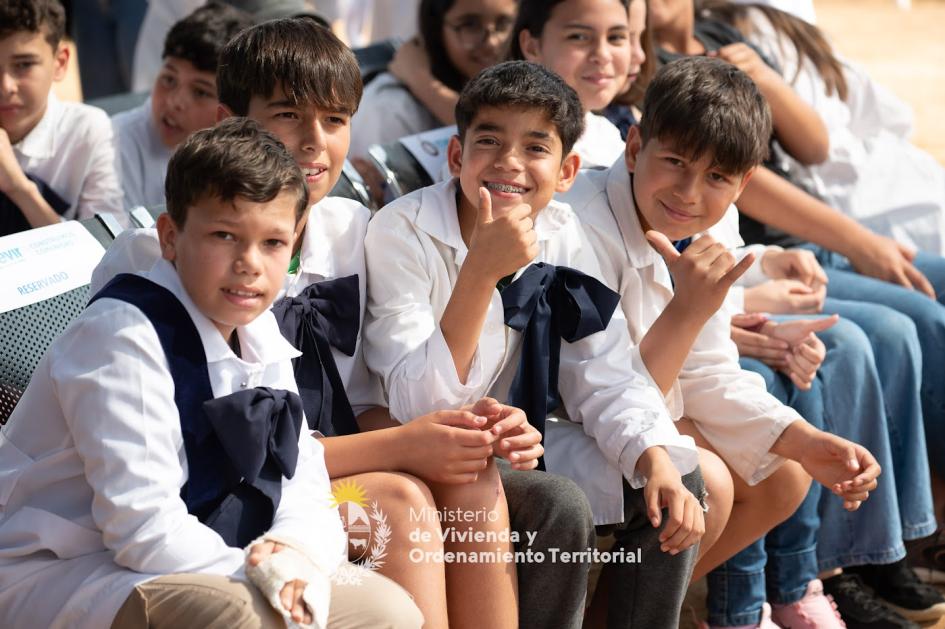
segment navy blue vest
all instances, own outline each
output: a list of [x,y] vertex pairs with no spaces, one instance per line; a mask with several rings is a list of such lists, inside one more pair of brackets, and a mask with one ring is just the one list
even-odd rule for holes
[[152,322],[166,356],[174,385],[188,467],[188,478],[180,492],[189,512],[218,533],[229,546],[243,548],[270,528],[281,497],[282,479],[294,476],[298,453],[298,440],[303,419],[301,402],[297,394],[263,387],[244,390],[214,400],[203,345],[196,327],[184,306],[171,291],[140,276],[121,273],[90,300],[90,304],[101,298],[119,299],[136,307]]

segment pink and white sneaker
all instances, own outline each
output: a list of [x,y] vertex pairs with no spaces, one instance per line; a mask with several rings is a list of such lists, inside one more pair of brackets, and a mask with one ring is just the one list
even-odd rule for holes
[[806,592],[803,598],[792,604],[774,606],[773,618],[783,629],[838,629],[846,627],[832,597],[824,594],[822,581],[815,579],[808,584]]
[[762,616],[760,623],[756,625],[747,625],[723,627],[719,626],[704,624],[700,625],[700,629],[781,629],[772,619],[772,607],[767,603],[763,603]]

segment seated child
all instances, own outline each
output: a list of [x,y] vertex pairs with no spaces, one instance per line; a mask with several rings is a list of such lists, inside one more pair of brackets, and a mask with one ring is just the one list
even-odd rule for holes
[[106,115],[101,110],[78,103],[60,102],[51,91],[52,83],[64,77],[70,53],[64,42],[65,12],[58,0],[0,0],[0,66],[4,77],[0,97],[0,236],[58,222],[64,219],[86,218],[98,213],[121,213],[121,192],[115,171],[112,132]]
[[168,212],[158,220],[162,258],[146,274],[118,276],[93,298],[89,306],[50,347],[0,437],[2,515],[0,519],[0,623],[5,627],[185,627],[280,626],[287,619],[301,626],[330,627],[341,620],[359,619],[359,626],[419,627],[423,618],[402,589],[378,575],[367,574],[360,587],[333,584],[331,577],[344,562],[344,535],[336,508],[332,508],[322,446],[301,429],[305,420],[289,361],[299,353],[282,338],[269,307],[280,288],[299,220],[308,203],[303,174],[281,144],[251,120],[235,119],[193,135],[169,161],[167,183]]
[[[475,550],[473,542],[444,538],[436,519],[412,520],[410,513],[434,513],[436,509],[485,509],[496,514],[496,521],[471,523],[478,531],[501,531],[509,526],[536,551],[553,546],[567,551],[586,549],[594,540],[587,501],[570,480],[530,471],[541,454],[540,436],[517,410],[482,400],[469,412],[437,411],[403,426],[390,422],[378,380],[364,366],[360,329],[364,311],[366,279],[363,242],[370,212],[354,201],[326,196],[338,180],[350,140],[350,121],[362,91],[355,57],[332,33],[309,20],[276,20],[254,26],[237,35],[222,51],[218,79],[222,115],[249,115],[284,142],[307,177],[310,206],[274,311],[286,337],[303,351],[295,372],[306,414],[321,433],[331,480],[356,483],[387,514],[391,536],[379,571],[408,589],[423,612],[427,627],[501,625],[514,621],[515,597],[506,572],[510,562],[446,565],[439,559],[417,562],[409,552],[415,548],[436,557],[436,551]],[[559,563],[542,565],[522,564],[518,573],[521,626],[580,625],[588,566]],[[154,230],[133,230],[120,235],[94,273],[92,285],[101,285],[117,272],[148,267],[159,254]],[[497,471],[491,462],[493,452],[513,462]],[[312,387],[327,380],[333,393],[327,397]],[[409,537],[418,529],[429,536],[425,543]],[[473,589],[490,605],[483,611],[480,599],[468,593]],[[475,419],[476,414],[490,418],[487,424]],[[505,496],[497,492],[499,474]]]
[[585,172],[565,198],[582,219],[609,286],[619,289],[640,371],[664,394],[681,432],[692,435],[700,445],[717,452],[733,471],[734,501],[731,520],[716,544],[706,551],[694,570],[698,578],[789,516],[809,487],[800,468],[842,497],[846,508],[855,510],[875,486],[880,467],[865,448],[815,428],[767,393],[761,379],[739,368],[737,351],[729,336],[729,312],[721,308],[732,282],[750,265],[751,255],[739,263],[712,236],[691,239],[723,218],[763,158],[771,125],[767,104],[746,74],[718,60],[694,58],[664,66],[648,89],[641,125],[630,128],[625,161],[618,161],[607,171]]
[[117,168],[124,197],[124,209],[140,206],[153,207],[164,203],[164,176],[168,159],[178,144],[195,131],[212,126],[216,120],[218,103],[215,76],[219,54],[224,45],[238,32],[253,23],[247,14],[221,2],[211,1],[175,24],[168,33],[163,48],[163,63],[148,100],[137,108],[117,114],[112,120],[117,146]]
[[[553,193],[567,189],[577,173],[578,158],[570,150],[583,130],[583,112],[578,95],[557,76],[536,64],[515,60],[486,69],[465,86],[456,109],[459,136],[449,142],[449,165],[454,178],[398,199],[373,217],[365,242],[368,270],[368,310],[365,321],[365,357],[370,368],[381,375],[393,417],[406,419],[439,407],[458,408],[487,394],[525,406],[530,423],[546,434],[546,470],[570,477],[587,493],[597,525],[616,525],[618,558],[609,614],[615,626],[666,627],[676,625],[698,543],[704,531],[702,479],[697,469],[698,454],[690,439],[678,435],[657,392],[633,371],[625,318],[616,308],[618,297],[596,280],[567,266],[597,275],[597,263],[575,217],[567,206],[552,202]],[[570,422],[545,421],[560,399]],[[629,561],[625,554],[641,547],[640,557]],[[544,283],[548,294],[534,294]]]

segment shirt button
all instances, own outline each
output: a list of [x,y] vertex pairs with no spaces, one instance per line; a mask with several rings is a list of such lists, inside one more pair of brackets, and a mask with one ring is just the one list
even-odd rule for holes
[[241,381],[240,386],[242,388],[247,388],[248,386],[248,382],[244,382],[246,381],[242,382]]

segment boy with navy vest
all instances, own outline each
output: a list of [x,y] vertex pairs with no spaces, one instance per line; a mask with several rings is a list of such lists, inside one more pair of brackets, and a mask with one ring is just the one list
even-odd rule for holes
[[236,118],[190,137],[170,161],[166,186],[168,210],[158,223],[162,256],[147,273],[117,275],[51,346],[0,437],[0,624],[6,627],[62,626],[77,627],[277,627],[289,622],[308,627],[393,625],[418,628],[423,619],[402,588],[375,574],[366,575],[361,588],[332,584],[331,577],[344,561],[345,539],[337,511],[330,503],[330,488],[321,445],[309,437],[290,362],[299,353],[283,339],[269,308],[280,288],[308,196],[303,174],[281,144],[252,121]]

